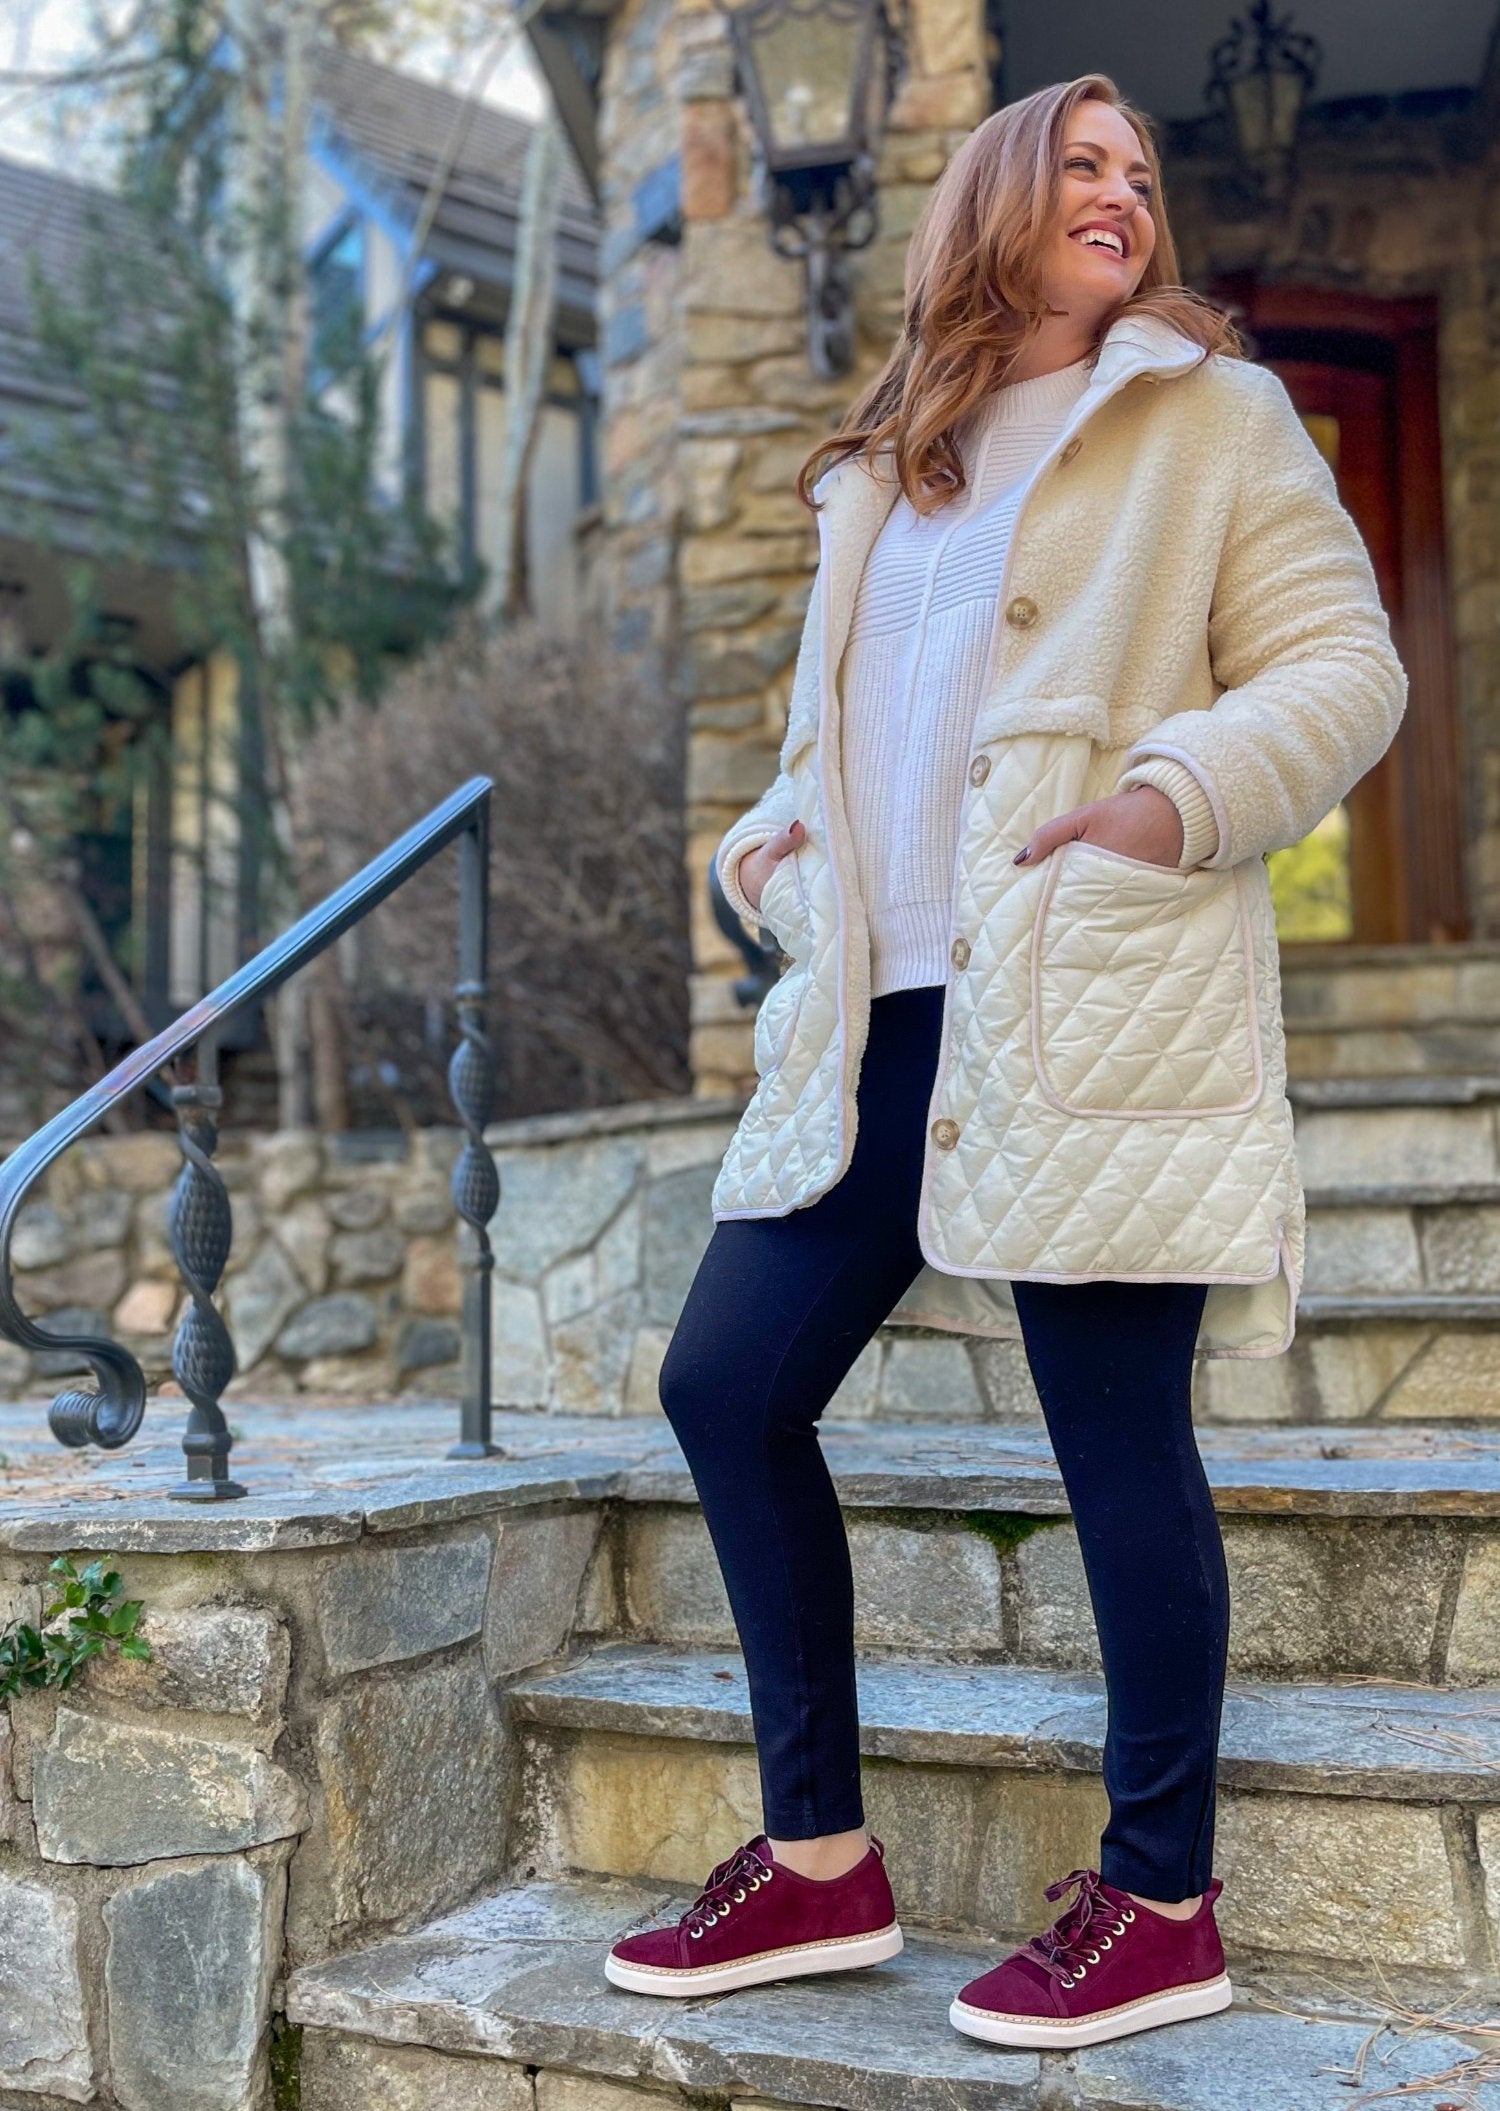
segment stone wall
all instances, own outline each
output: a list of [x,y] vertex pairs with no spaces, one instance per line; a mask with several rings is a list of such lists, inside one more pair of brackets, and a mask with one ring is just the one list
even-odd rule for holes
[[[225,1137],[217,1160],[231,1196],[235,1237],[220,1301],[236,1343],[243,1388],[272,1396],[289,1389],[339,1394],[456,1391],[460,1286],[456,1221],[447,1184],[458,1132],[421,1130],[411,1138],[356,1132],[330,1142],[305,1132]],[[175,1134],[166,1131],[87,1139],[61,1158],[18,1222],[12,1249],[21,1306],[51,1332],[111,1332],[137,1352],[152,1381],[169,1374],[171,1337],[185,1297],[167,1240],[167,1209],[181,1159]],[[43,1385],[74,1364],[0,1343],[0,1385],[9,1398]]]
[[468,1897],[502,1871],[514,1770],[494,1682],[564,1646],[600,1527],[597,1507],[565,1498],[569,1484],[549,1461],[540,1476],[469,1466],[461,1492],[444,1489],[441,1466],[417,1488],[408,1477],[386,1505],[298,1493],[212,1516],[161,1501],[122,1524],[75,1504],[68,1517],[0,1522],[0,1620],[39,1617],[51,1553],[82,1544],[116,1549],[127,1593],[144,1600],[150,1662],[95,1661],[65,1693],[27,1693],[0,1711],[0,2107],[95,2103],[109,2111],[269,2111],[273,1990],[288,1969]]
[[[660,1363],[712,1227],[711,1187],[743,1102],[685,1098],[496,1124],[488,1133],[502,1188],[491,1232],[494,1253],[492,1386],[496,1406],[607,1415],[657,1413]],[[458,1231],[447,1184],[459,1133],[433,1129],[405,1137],[360,1132],[330,1140],[304,1132],[225,1138],[218,1160],[232,1198],[235,1239],[220,1298],[240,1362],[227,1399],[456,1399],[460,1389]],[[108,1333],[134,1350],[169,1414],[171,1336],[185,1300],[166,1237],[167,1205],[180,1160],[175,1136],[165,1132],[86,1140],[61,1160],[18,1224],[13,1248],[21,1307],[51,1331]],[[980,1416],[1032,1395],[1004,1366],[993,1402],[971,1375],[967,1351],[954,1341],[881,1342],[863,1354],[840,1395],[840,1412],[857,1414],[927,1396],[930,1412]],[[0,1343],[0,1396],[48,1394],[76,1364],[60,1354],[33,1357]]]
[[[688,725],[688,852],[694,961],[693,1068],[703,1095],[743,1092],[753,1081],[748,1020],[729,987],[737,960],[711,920],[704,888],[708,861],[726,826],[762,791],[775,762],[816,548],[814,524],[791,490],[805,455],[883,358],[899,318],[904,249],[926,189],[965,132],[986,113],[988,76],[980,0],[912,0],[910,76],[892,112],[880,160],[881,226],[875,243],[855,259],[860,338],[856,374],[821,383],[808,370],[802,266],[774,254],[752,193],[751,130],[735,84],[727,20],[708,0],[629,0],[611,19],[600,128],[606,229],[600,264],[605,376],[603,435],[613,634],[621,651],[660,650],[664,681]],[[635,232],[640,184],[675,149],[681,156],[681,247],[641,244]]]
[[602,239],[599,260],[599,322],[603,377],[601,415],[602,553],[597,566],[596,595],[613,655],[665,684],[677,622],[674,561],[677,518],[676,417],[682,347],[676,322],[682,261],[673,226],[661,226],[660,190],[681,136],[675,84],[679,25],[673,0],[624,0],[611,18],[601,94],[600,137]]

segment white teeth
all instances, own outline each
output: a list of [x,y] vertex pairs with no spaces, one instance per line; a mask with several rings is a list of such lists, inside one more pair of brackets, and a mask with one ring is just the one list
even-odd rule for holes
[[1123,257],[1125,253],[1123,242],[1119,236],[1100,229],[1088,229],[1078,239],[1086,246],[1101,246],[1110,248],[1112,252]]

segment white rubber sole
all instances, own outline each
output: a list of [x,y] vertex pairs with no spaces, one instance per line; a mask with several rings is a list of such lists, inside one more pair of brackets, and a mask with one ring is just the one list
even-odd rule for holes
[[635,1965],[607,1953],[604,1965],[606,1977],[614,1984],[630,1991],[673,1997],[688,1997],[809,1974],[852,1969],[881,1962],[900,1952],[904,1939],[898,1922],[871,1934],[831,1941],[788,1946],[702,1969],[684,1970]]
[[1204,2016],[1229,2007],[1233,1990],[1226,1974],[1215,1979],[1177,1988],[1102,2011],[1072,2023],[1005,2014],[970,2005],[955,1997],[949,2010],[949,2022],[967,2034],[1000,2045],[1024,2048],[1071,2048],[1102,2042],[1158,2026]]

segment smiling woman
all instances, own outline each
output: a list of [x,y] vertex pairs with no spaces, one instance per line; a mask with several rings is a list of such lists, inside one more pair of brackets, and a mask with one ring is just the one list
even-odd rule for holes
[[725,895],[752,925],[763,911],[790,961],[756,1038],[758,1079],[712,1191],[716,1225],[661,1368],[660,1398],[693,1472],[745,1650],[767,1829],[721,1866],[680,1924],[617,1943],[605,1969],[617,1985],[679,1996],[880,1961],[901,1947],[891,1887],[862,1809],[849,1552],[815,1424],[862,1349],[887,1318],[1023,1339],[1081,1545],[1109,1696],[1104,1772],[1111,1807],[1097,1869],[1075,1869],[1047,1894],[1076,1893],[1051,1928],[958,1992],[948,2016],[965,2034],[1002,2045],[1069,2048],[1221,2010],[1231,1999],[1214,1912],[1215,1763],[1228,1634],[1227,1568],[1190,1413],[1194,1354],[1275,1355],[1289,1343],[1303,1248],[1265,853],[1305,835],[1386,748],[1406,693],[1369,560],[1323,459],[1274,373],[1245,361],[1228,316],[1180,285],[1149,125],[1096,73],[993,113],[960,145],[911,236],[903,325],[885,366],[801,470],[821,545],[775,782],[717,851]]

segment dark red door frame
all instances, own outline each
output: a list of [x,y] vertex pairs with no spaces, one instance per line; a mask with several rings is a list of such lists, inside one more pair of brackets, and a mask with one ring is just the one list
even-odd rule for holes
[[[1366,842],[1355,863],[1357,938],[1411,943],[1451,940],[1467,936],[1462,779],[1443,509],[1437,342],[1438,310],[1435,298],[1390,299],[1349,291],[1257,282],[1248,274],[1213,280],[1205,291],[1229,310],[1253,338],[1281,331],[1333,333],[1384,341],[1391,349],[1394,416],[1390,421],[1389,521],[1376,520],[1366,495],[1350,490],[1344,497],[1367,535],[1410,688],[1406,720],[1390,754],[1350,801]],[[1296,362],[1267,356],[1267,364],[1285,369],[1289,390],[1298,401]]]

